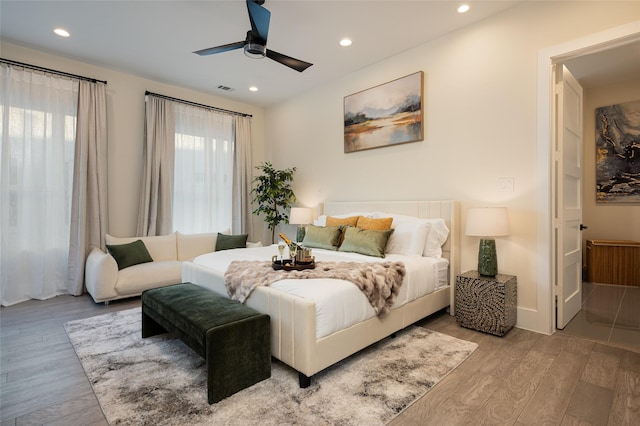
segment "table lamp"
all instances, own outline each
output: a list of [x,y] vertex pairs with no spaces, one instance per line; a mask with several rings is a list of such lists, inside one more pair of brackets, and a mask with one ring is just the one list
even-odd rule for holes
[[467,213],[465,232],[467,236],[480,236],[478,259],[478,273],[483,276],[494,277],[498,274],[496,247],[494,237],[510,235],[509,221],[506,207],[485,207],[481,208],[470,208]]
[[305,227],[300,225],[307,225],[311,223],[312,212],[311,208],[299,207],[292,207],[290,212],[289,221],[290,224],[299,225],[296,236],[296,242],[300,242],[304,239],[305,233]]

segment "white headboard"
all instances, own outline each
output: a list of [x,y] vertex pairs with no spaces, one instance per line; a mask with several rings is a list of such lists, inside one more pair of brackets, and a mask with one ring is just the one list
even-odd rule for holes
[[[459,237],[459,207],[457,201],[449,200],[435,200],[433,201],[371,201],[341,202],[329,201],[324,203],[324,210],[322,214],[329,215],[347,214],[354,212],[372,212],[376,211],[399,214],[423,218],[443,218],[450,231],[449,237],[443,246],[443,256],[450,261],[449,274],[449,284],[454,288],[456,277],[460,272]],[[453,307],[453,290],[451,295]]]

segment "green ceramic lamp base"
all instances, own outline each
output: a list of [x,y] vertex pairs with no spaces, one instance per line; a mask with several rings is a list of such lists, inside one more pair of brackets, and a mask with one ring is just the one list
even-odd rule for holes
[[498,274],[497,263],[497,257],[495,240],[491,238],[484,238],[480,240],[478,259],[478,273],[483,276],[494,277]]
[[298,226],[297,232],[296,235],[296,242],[300,243],[303,241],[306,234],[306,228],[303,226]]

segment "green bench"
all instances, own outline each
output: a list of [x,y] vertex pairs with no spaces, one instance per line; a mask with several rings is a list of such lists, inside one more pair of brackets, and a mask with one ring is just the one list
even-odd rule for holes
[[172,333],[205,359],[207,368],[208,403],[212,404],[271,376],[270,331],[270,317],[190,282],[144,291],[142,295],[142,337],[144,338],[168,332]]

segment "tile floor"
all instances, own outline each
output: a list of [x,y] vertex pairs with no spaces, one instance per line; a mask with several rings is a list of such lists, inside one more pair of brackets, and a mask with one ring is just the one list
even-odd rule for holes
[[607,343],[611,345],[630,350],[640,353],[640,287],[614,285],[583,282],[583,296],[582,309],[561,332],[567,334]]

